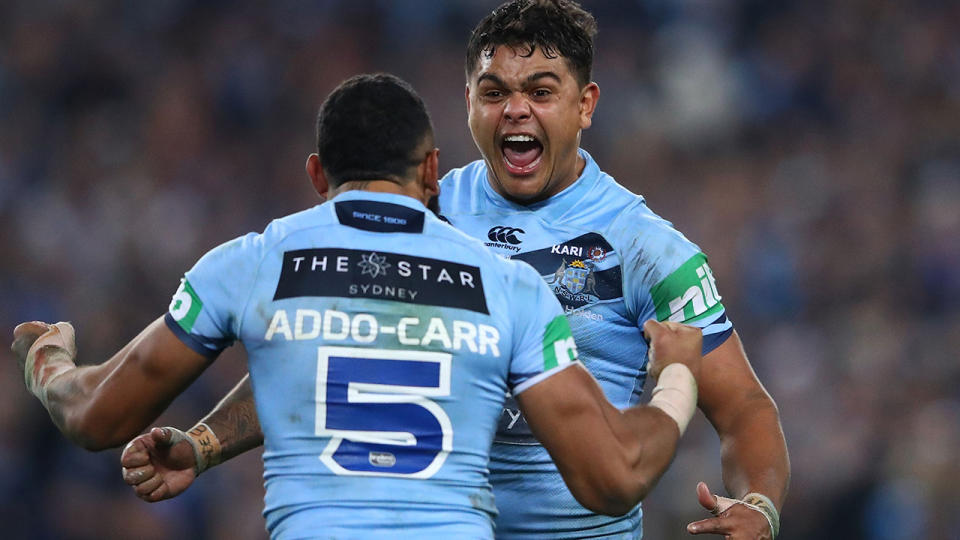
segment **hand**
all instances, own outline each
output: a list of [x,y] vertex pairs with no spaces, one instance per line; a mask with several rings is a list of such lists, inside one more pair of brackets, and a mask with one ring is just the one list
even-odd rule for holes
[[34,321],[19,324],[14,330],[14,340],[10,347],[18,362],[20,369],[23,370],[29,351],[38,338],[49,330],[51,325],[42,322]]
[[50,324],[37,321],[20,323],[14,330],[14,339],[11,348],[23,373],[27,388],[46,405],[47,386],[60,375],[75,368],[76,349],[74,328],[69,322],[61,322]]
[[196,456],[192,446],[183,432],[173,427],[154,428],[148,433],[139,436],[128,443],[121,456],[122,473],[124,481],[133,488],[138,497],[148,502],[155,502],[177,496],[188,488],[196,477]]
[[700,366],[702,358],[702,331],[696,327],[668,321],[663,323],[650,319],[643,326],[644,333],[650,340],[648,372],[655,380],[659,378],[660,372],[668,365],[672,363],[682,363],[689,368],[695,379],[699,379]]
[[725,540],[772,540],[772,533],[770,524],[764,514],[759,510],[738,500],[712,494],[704,481],[697,484],[698,501],[704,508],[712,513],[715,517],[691,523],[687,525],[688,532],[693,535],[706,534],[724,535]]

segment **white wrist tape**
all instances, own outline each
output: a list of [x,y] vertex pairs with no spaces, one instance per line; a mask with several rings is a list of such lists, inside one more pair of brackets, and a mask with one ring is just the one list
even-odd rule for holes
[[648,405],[662,410],[676,422],[682,436],[695,411],[697,403],[697,383],[690,370],[685,364],[674,363],[665,367],[661,373],[657,384],[652,393],[652,398]]
[[771,529],[772,538],[776,538],[779,532],[780,524],[779,513],[771,499],[764,495],[756,492],[751,492],[744,496],[743,501],[747,505],[760,511],[766,517]]
[[24,379],[27,387],[47,408],[48,402],[48,386],[53,380],[67,371],[75,369],[76,348],[74,330],[71,324],[67,322],[59,322],[53,325],[49,325],[49,329],[34,342],[28,351],[24,366]]
[[196,463],[195,468],[196,474],[198,475],[209,468],[218,464],[222,461],[221,450],[222,452],[221,444],[218,438],[207,424],[201,422],[197,424],[185,434],[193,449]]
[[771,538],[776,538],[779,532],[780,527],[779,514],[771,499],[760,493],[752,492],[744,496],[743,499],[734,499],[715,495],[717,505],[711,512],[713,515],[718,516],[734,505],[741,505],[756,511],[764,515],[767,520],[771,530]]

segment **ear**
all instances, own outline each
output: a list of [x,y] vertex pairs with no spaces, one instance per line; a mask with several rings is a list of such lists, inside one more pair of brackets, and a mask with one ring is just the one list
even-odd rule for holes
[[439,166],[439,148],[434,148],[426,154],[424,159],[418,167],[418,176],[424,191],[424,205],[432,198],[439,195],[439,178],[438,174]]
[[471,109],[470,96],[470,86],[468,82],[465,86],[465,99],[467,108],[468,116],[469,114]]
[[596,108],[600,93],[599,86],[594,82],[590,82],[585,86],[581,92],[579,105],[580,111],[580,129],[588,129],[592,124],[592,117]]
[[311,153],[308,157],[305,167],[307,173],[310,178],[312,185],[320,196],[326,199],[328,199],[329,183],[317,153]]

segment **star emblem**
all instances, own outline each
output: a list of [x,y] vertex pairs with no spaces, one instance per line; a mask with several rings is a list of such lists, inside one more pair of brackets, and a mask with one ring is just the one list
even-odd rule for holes
[[362,259],[358,264],[361,268],[361,275],[368,275],[375,278],[381,275],[386,275],[388,269],[391,265],[386,262],[386,256],[377,255],[374,251],[369,254],[361,255]]

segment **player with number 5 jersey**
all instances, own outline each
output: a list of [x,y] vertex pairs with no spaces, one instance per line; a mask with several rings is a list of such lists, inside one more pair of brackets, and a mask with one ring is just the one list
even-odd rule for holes
[[[493,538],[496,508],[488,476],[489,452],[506,391],[514,396],[580,502],[598,512],[622,515],[646,495],[672,460],[678,440],[695,409],[702,336],[697,328],[651,321],[646,324],[662,370],[660,393],[648,406],[619,411],[605,399],[599,386],[579,363],[570,327],[553,293],[529,264],[504,259],[435,216],[425,205],[438,194],[438,154],[424,103],[406,83],[386,74],[348,78],[326,99],[318,116],[318,152],[309,156],[305,167],[315,189],[327,202],[271,222],[262,233],[245,235],[211,250],[185,275],[166,313],[106,363],[78,368],[71,324],[24,323],[17,327],[13,349],[22,363],[26,383],[64,433],[91,450],[117,445],[139,433],[228,346],[239,340],[245,345],[257,414],[263,432],[266,527],[273,538]],[[203,422],[186,434],[168,427],[131,440],[122,457],[124,478],[142,498],[155,502],[177,490],[160,471],[171,472],[176,446],[188,449],[193,474],[225,457],[215,430]]]
[[487,458],[505,390],[517,394],[568,366],[576,357],[569,326],[552,294],[527,264],[506,261],[432,215],[420,202],[403,195],[350,191],[323,205],[275,221],[261,234],[252,234],[223,245],[208,253],[188,272],[166,318],[168,326],[195,351],[213,357],[236,339],[245,344],[258,414],[265,438],[266,526],[278,536],[308,534],[316,524],[338,522],[344,529],[395,528],[394,533],[431,523],[448,524],[440,530],[449,537],[480,538],[496,510],[486,475]]

